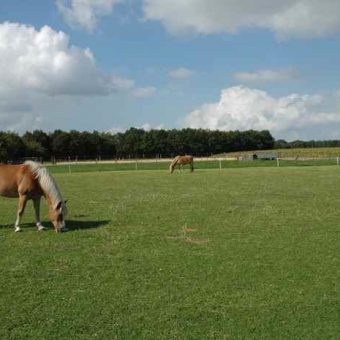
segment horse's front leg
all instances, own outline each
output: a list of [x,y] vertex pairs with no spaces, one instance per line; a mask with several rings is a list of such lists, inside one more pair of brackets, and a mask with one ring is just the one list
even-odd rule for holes
[[35,215],[36,225],[38,229],[38,231],[41,231],[47,229],[47,228],[42,225],[40,219],[40,205],[41,197],[38,197],[33,199],[33,203],[35,212]]
[[24,212],[26,206],[27,200],[27,196],[23,195],[19,195],[19,200],[18,204],[17,217],[15,224],[15,232],[17,232],[21,231],[20,224],[21,218]]

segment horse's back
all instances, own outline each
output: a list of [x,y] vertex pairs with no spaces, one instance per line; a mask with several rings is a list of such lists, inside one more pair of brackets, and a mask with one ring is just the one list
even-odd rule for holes
[[193,156],[189,155],[184,155],[186,156],[179,156],[178,162],[181,164],[187,164],[192,162],[193,160]]
[[27,166],[23,164],[19,165],[14,165],[0,164],[0,195],[8,197],[17,197],[20,192],[24,193],[36,190],[36,185],[34,177]]

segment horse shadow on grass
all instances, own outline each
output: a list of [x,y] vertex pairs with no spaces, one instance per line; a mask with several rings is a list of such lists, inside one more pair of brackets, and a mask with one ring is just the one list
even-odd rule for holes
[[68,230],[68,231],[72,231],[88,229],[93,229],[103,227],[107,225],[112,221],[108,220],[97,220],[93,221],[83,220],[84,221],[76,220],[66,220],[66,226]]
[[[108,220],[66,220],[66,224],[67,232],[77,231],[81,230],[92,229],[103,227],[107,225],[112,221]],[[35,224],[36,223],[23,223],[22,222],[21,227],[24,231],[26,229],[37,228]],[[48,230],[54,230],[54,228],[50,221],[45,220],[47,221],[42,221],[42,223],[47,229]],[[5,225],[0,225],[0,228],[13,228],[14,231],[14,224],[7,224]]]

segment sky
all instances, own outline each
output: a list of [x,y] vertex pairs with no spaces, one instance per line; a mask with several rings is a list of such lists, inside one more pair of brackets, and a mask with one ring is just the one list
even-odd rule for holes
[[52,131],[56,129],[71,130],[123,131],[131,126],[146,129],[197,128],[225,130],[269,130],[276,139],[282,138],[289,141],[297,139],[340,139],[340,0],[82,0],[0,0],[0,130],[9,130],[21,133],[37,129]]

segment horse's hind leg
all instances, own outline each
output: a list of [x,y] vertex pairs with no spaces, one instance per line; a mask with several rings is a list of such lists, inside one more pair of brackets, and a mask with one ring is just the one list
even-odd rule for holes
[[36,225],[39,231],[47,229],[41,224],[40,217],[40,203],[41,197],[37,198],[35,198],[34,197],[33,202],[35,213]]
[[27,197],[24,195],[19,195],[19,200],[17,214],[17,218],[15,224],[15,232],[17,232],[21,231],[20,226],[20,224],[21,218],[24,212],[27,201]]

